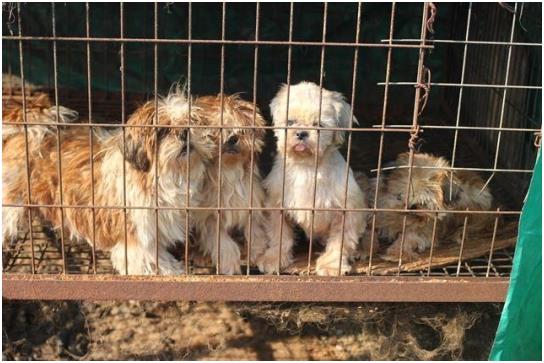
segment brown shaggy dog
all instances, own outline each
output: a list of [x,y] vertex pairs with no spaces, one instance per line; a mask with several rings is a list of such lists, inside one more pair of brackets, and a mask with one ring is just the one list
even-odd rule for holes
[[[208,129],[209,136],[217,146],[213,161],[206,169],[207,174],[203,206],[218,207],[218,193],[221,188],[220,206],[227,208],[263,207],[265,195],[261,183],[261,179],[257,164],[258,158],[263,146],[264,129],[236,128],[240,126],[264,126],[265,122],[258,109],[251,103],[243,100],[236,95],[223,96],[223,107],[221,107],[221,95],[196,98],[195,106],[199,108],[199,121],[201,125],[226,126],[222,131],[218,128]],[[220,242],[220,254],[217,249],[217,213],[213,210],[195,212],[199,245],[205,254],[209,254],[214,264],[219,263],[219,272],[229,274],[240,274],[240,249],[233,237],[234,230],[241,230],[247,243],[251,240],[250,262],[254,263],[256,259],[267,247],[267,235],[264,230],[264,211],[255,209],[250,215],[249,210],[226,210],[221,212],[219,236]],[[221,153],[221,183],[219,183],[219,153]],[[250,163],[253,156],[253,165]]]
[[[450,164],[446,159],[429,154],[420,153],[414,155],[409,197],[408,198],[408,213],[394,212],[376,212],[376,237],[392,242],[383,258],[395,261],[399,260],[402,236],[403,219],[406,215],[406,226],[403,247],[403,261],[418,258],[418,252],[422,252],[431,246],[434,218],[437,218],[435,243],[446,240],[461,242],[465,214],[440,212],[450,210],[470,210],[474,211],[491,210],[493,202],[493,197],[487,188],[482,190],[484,182],[477,174],[469,171],[449,170]],[[404,209],[405,198],[408,185],[408,177],[409,153],[404,153],[397,156],[396,165],[404,168],[396,169],[380,178],[377,207],[387,209]],[[467,225],[467,235],[480,231],[493,225],[494,214],[469,214]],[[367,187],[367,194],[370,198],[369,205],[374,206],[374,192],[377,179],[371,179]],[[450,173],[454,174],[450,200]],[[370,234],[364,238],[365,243],[370,243]],[[436,212],[415,212],[418,210],[436,210]],[[364,178],[358,178],[359,183],[364,185]]]
[[[179,127],[171,128],[126,127],[124,149],[122,131],[96,133],[93,147],[94,175],[91,174],[89,138],[87,128],[64,132],[61,143],[63,205],[76,205],[80,208],[63,208],[64,225],[71,235],[92,244],[94,239],[97,249],[110,250],[113,266],[119,273],[140,274],[151,274],[157,271],[163,274],[183,274],[183,266],[166,249],[185,237],[185,211],[167,208],[184,208],[187,190],[186,169],[190,164],[190,196],[192,205],[197,205],[206,172],[205,165],[212,157],[215,144],[209,140],[197,128],[190,131],[186,127],[196,115],[188,115],[188,101],[183,92],[176,88],[167,97],[159,99],[157,110],[153,101],[148,102],[137,110],[127,121],[128,126],[153,125],[157,119],[158,125]],[[55,138],[44,138],[40,148],[41,156],[37,155],[31,159],[31,203],[43,205],[60,205],[60,182],[57,175],[58,156]],[[4,146],[3,161],[3,204],[21,204],[27,201],[26,179],[16,171],[24,168],[24,134],[10,136]],[[25,208],[3,207],[3,225],[4,239],[13,237],[23,223]],[[57,228],[61,225],[61,210],[57,208],[39,207],[32,211]],[[95,223],[93,227],[92,209],[81,207],[94,205],[91,190],[94,183]],[[127,207],[125,237],[125,217],[123,209],[124,201]],[[160,208],[156,214],[154,208],[156,199]],[[186,145],[189,132],[191,146]],[[154,175],[157,166],[158,180]],[[123,169],[127,175],[123,179]]]

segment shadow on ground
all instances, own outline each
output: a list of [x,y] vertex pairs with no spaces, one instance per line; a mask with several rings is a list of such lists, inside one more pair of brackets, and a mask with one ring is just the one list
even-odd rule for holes
[[60,359],[115,360],[198,360],[202,359],[247,360],[326,360],[393,360],[400,359],[423,360],[486,360],[499,319],[501,306],[497,304],[384,304],[235,303],[143,302],[24,302],[3,300],[3,360],[56,360]]

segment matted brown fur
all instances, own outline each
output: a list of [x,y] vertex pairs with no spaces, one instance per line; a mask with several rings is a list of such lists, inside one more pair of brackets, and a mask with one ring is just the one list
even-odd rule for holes
[[[2,100],[2,118],[4,123],[5,121],[23,123],[24,119],[23,102],[15,98],[7,97]],[[39,93],[34,97],[26,97],[26,105],[27,117],[32,117],[31,115],[42,113],[44,109],[52,107],[51,101],[48,95],[44,93]]]
[[[146,103],[132,114],[124,131],[96,132],[93,141],[93,155],[91,152],[88,129],[84,128],[62,132],[59,146],[60,150],[62,185],[62,202],[58,174],[59,157],[55,137],[45,137],[40,144],[38,155],[34,155],[31,161],[31,203],[40,205],[57,204],[80,206],[95,206],[94,225],[92,208],[64,208],[64,226],[73,237],[80,238],[102,250],[112,250],[112,262],[120,273],[125,269],[123,242],[126,238],[129,264],[129,273],[140,274],[154,273],[156,269],[155,257],[162,260],[160,268],[163,273],[182,273],[182,268],[166,250],[169,245],[183,239],[185,228],[181,224],[185,220],[183,208],[185,202],[187,165],[191,165],[192,189],[198,198],[204,171],[204,163],[212,157],[214,144],[205,139],[198,130],[191,130],[191,153],[187,147],[187,125],[191,117],[186,111],[187,100],[180,90],[176,90],[160,100],[158,111],[154,102]],[[19,204],[27,201],[25,173],[16,172],[23,168],[24,135],[20,133],[13,136],[4,146],[3,162],[4,204]],[[4,235],[14,235],[21,218],[21,208],[4,208],[4,229]],[[57,208],[40,207],[32,210],[57,228],[62,224],[61,211]],[[154,206],[180,208],[157,211],[150,209],[128,209],[126,215],[126,237],[125,232],[125,214],[123,207],[126,202],[126,206],[150,208]],[[129,127],[154,124],[179,126],[173,128]],[[94,175],[91,175],[91,155],[94,163]],[[94,200],[91,192],[94,185]]]
[[[398,260],[402,243],[404,260],[417,259],[417,252],[422,252],[431,246],[434,220],[437,219],[435,235],[435,241],[449,240],[461,243],[463,239],[463,224],[467,217],[467,226],[466,233],[476,233],[493,227],[494,214],[458,214],[439,212],[450,210],[465,210],[474,211],[491,210],[493,206],[493,198],[488,189],[484,188],[485,183],[475,172],[451,170],[448,160],[430,154],[421,153],[414,155],[409,189],[408,202],[409,213],[391,212],[376,212],[376,234],[374,241],[388,241],[392,243],[383,257],[387,259]],[[377,207],[389,209],[404,209],[408,187],[409,153],[399,154],[395,164],[399,167],[380,178]],[[374,205],[375,178],[368,183],[364,177],[359,177],[359,183],[366,188],[370,199],[370,206]],[[402,236],[404,217],[406,218],[404,241]],[[365,244],[370,244],[370,233],[364,239]],[[420,210],[435,210],[438,212],[416,212]]]
[[[222,132],[222,142],[225,143],[231,136],[235,135],[239,137],[239,153],[233,154],[223,153],[222,160],[225,164],[237,161],[234,159],[239,159],[249,163],[251,150],[253,150],[255,158],[261,152],[264,145],[263,139],[265,134],[265,129],[237,129],[236,126],[265,126],[266,122],[262,116],[258,107],[234,94],[235,95],[224,95],[221,102],[221,95],[213,96],[205,96],[197,98],[195,102],[195,106],[201,108],[200,115],[201,115],[200,124],[204,125],[225,126]],[[209,130],[211,136],[218,145],[220,141],[220,129],[215,128]],[[219,147],[215,152],[219,152]],[[223,107],[220,106],[223,101]],[[221,150],[224,150],[223,145]]]
[[[265,194],[257,164],[259,155],[263,146],[264,129],[243,129],[238,126],[264,126],[265,122],[258,108],[251,103],[242,99],[237,95],[202,96],[196,99],[195,105],[199,110],[199,125],[226,126],[223,130],[216,128],[207,129],[208,136],[216,146],[213,160],[206,169],[207,176],[205,186],[206,193],[203,197],[203,206],[214,207],[218,205],[219,189],[221,189],[221,206],[235,208],[264,207]],[[235,241],[234,231],[241,231],[246,243],[251,239],[252,243],[250,255],[250,259],[253,263],[267,246],[267,236],[264,230],[265,217],[263,211],[233,210],[221,212],[220,232],[217,231],[217,215],[214,210],[195,212],[197,236],[204,253],[211,255],[213,263],[218,263],[217,236],[220,240],[220,271],[226,273],[240,273],[240,251]],[[221,184],[219,178],[219,162],[221,158]],[[249,222],[250,215],[252,220],[250,229]]]

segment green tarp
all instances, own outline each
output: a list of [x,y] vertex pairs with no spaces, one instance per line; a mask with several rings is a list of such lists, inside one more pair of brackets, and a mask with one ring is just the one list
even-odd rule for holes
[[494,344],[491,351],[490,360],[542,360],[542,169],[541,152],[539,152],[526,202],[523,208],[520,222],[518,239],[513,264],[510,285]]

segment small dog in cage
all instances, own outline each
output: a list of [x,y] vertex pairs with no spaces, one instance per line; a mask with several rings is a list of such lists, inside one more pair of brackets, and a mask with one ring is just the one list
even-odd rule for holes
[[[85,206],[96,206],[94,219],[91,208],[64,208],[64,217],[58,208],[39,207],[34,209],[43,219],[58,228],[62,221],[72,237],[83,239],[92,245],[93,237],[97,249],[110,250],[112,263],[117,272],[136,275],[151,274],[158,270],[161,274],[183,274],[183,266],[166,249],[185,236],[185,211],[167,208],[184,208],[187,189],[187,167],[190,168],[190,193],[192,205],[198,205],[206,172],[205,166],[213,156],[215,144],[197,129],[185,128],[196,115],[188,113],[188,100],[183,91],[176,86],[166,97],[158,99],[158,109],[153,101],[149,101],[134,112],[129,118],[124,138],[121,130],[101,134],[94,138],[94,175],[91,175],[90,152],[88,129],[68,130],[61,139],[62,181],[63,198],[61,202],[57,172],[58,157],[55,137],[47,137],[40,147],[43,157],[33,157],[31,180],[31,191],[32,203],[43,205],[64,203],[68,205]],[[24,168],[20,139],[23,135],[13,135],[12,140],[17,147],[4,148],[3,161],[11,164],[9,170],[3,169],[4,187],[3,200],[5,204],[24,203],[27,197],[26,182],[23,176],[13,179],[5,176],[14,168]],[[24,223],[24,208],[4,208],[3,219],[4,238],[9,237]],[[162,127],[155,130],[149,126],[154,124],[156,119],[158,125],[175,127]],[[155,212],[154,208],[156,199],[159,207],[166,207]],[[125,201],[128,208],[126,214],[126,225],[123,207]],[[94,181],[94,201],[91,194],[91,186]],[[190,131],[190,148],[187,137]],[[125,248],[125,225],[127,243]]]
[[[207,176],[205,185],[202,206],[213,207],[218,206],[218,193],[221,188],[220,207],[246,208],[250,207],[250,195],[252,199],[252,207],[263,207],[265,196],[257,163],[257,158],[264,144],[264,129],[241,129],[236,126],[264,126],[265,122],[258,108],[236,95],[224,96],[223,101],[220,95],[196,98],[195,106],[199,108],[199,121],[201,125],[226,126],[222,131],[218,128],[211,128],[206,131],[217,146],[214,161],[206,166]],[[248,210],[225,210],[221,212],[219,237],[220,241],[220,273],[229,274],[240,274],[240,248],[231,235],[236,228],[242,232],[247,243],[251,240],[250,262],[255,263],[256,259],[267,247],[267,235],[264,230],[265,219],[263,210],[252,211],[251,236],[249,222],[250,214]],[[217,264],[217,214],[214,210],[194,212],[198,244],[204,253],[211,256],[213,264]],[[221,184],[219,185],[219,153],[221,153]],[[253,165],[250,164],[253,156]]]
[[[53,106],[48,95],[44,93],[39,93],[33,97],[27,95],[25,108],[21,101],[13,99],[3,100],[2,121],[3,151],[4,155],[13,155],[14,157],[3,158],[4,163],[2,170],[4,186],[3,193],[5,197],[7,189],[6,185],[14,185],[20,181],[24,181],[21,187],[26,186],[26,169],[24,165],[26,157],[26,149],[28,145],[28,157],[32,168],[35,157],[43,157],[41,154],[44,144],[53,145],[56,127],[50,124],[57,122],[57,107]],[[7,208],[3,214],[3,229],[4,241],[13,241],[17,238],[19,213],[7,213]],[[58,110],[59,123],[73,122],[79,119],[78,112],[59,105]],[[25,117],[24,118],[26,108],[27,135],[27,144],[25,140],[24,127]],[[5,122],[12,122],[22,125],[5,124]]]
[[[39,145],[46,135],[54,135],[56,127],[49,124],[57,122],[57,107],[51,103],[49,96],[45,93],[40,93],[33,97],[27,97],[26,102],[26,122],[30,124],[27,126],[29,146],[29,151],[39,149]],[[7,141],[10,137],[24,132],[23,124],[25,121],[25,115],[22,101],[11,99],[3,101],[2,118],[3,126],[2,131],[3,143]],[[64,123],[74,122],[80,118],[78,112],[59,105],[58,110],[58,123]],[[18,123],[22,125],[4,124],[6,122]],[[42,123],[45,125],[37,125],[33,123]]]
[[[337,147],[344,143],[344,130],[316,130],[311,127],[332,128],[346,128],[350,126],[352,117],[351,107],[340,93],[324,89],[311,82],[303,82],[289,87],[283,86],[270,104],[274,126],[287,126],[295,128],[285,130],[275,129],[278,151],[272,170],[263,183],[269,194],[269,207],[302,208],[306,210],[288,210],[283,214],[284,222],[281,232],[282,214],[278,211],[272,211],[268,227],[270,247],[259,260],[260,271],[272,273],[289,265],[292,261],[292,249],[294,241],[292,224],[298,224],[308,236],[313,228],[313,237],[319,239],[326,244],[325,250],[316,261],[316,274],[321,275],[335,275],[348,273],[351,269],[350,260],[357,249],[359,237],[364,233],[366,224],[366,212],[346,212],[344,223],[341,211],[316,211],[312,213],[311,208],[367,208],[366,199],[364,193],[355,181],[353,174]],[[353,116],[353,123],[357,122]],[[317,156],[317,169],[315,164]]]
[[[476,173],[468,171],[450,170],[450,164],[446,159],[423,153],[416,153],[413,157],[413,165],[408,203],[409,213],[389,212],[376,212],[376,231],[375,240],[392,242],[382,257],[387,260],[398,261],[402,244],[402,260],[408,261],[419,257],[418,253],[423,252],[431,246],[434,222],[436,216],[435,244],[448,240],[462,243],[464,219],[468,215],[467,227],[466,231],[468,235],[484,230],[493,224],[494,215],[488,214],[464,214],[439,212],[446,210],[464,210],[479,211],[490,210],[493,204],[492,194],[484,187],[485,183]],[[408,184],[409,152],[398,155],[394,165],[399,168],[381,176],[378,193],[377,208],[392,209],[404,209]],[[376,177],[367,183],[367,193],[370,205],[374,205],[374,191],[376,187]],[[404,242],[402,241],[403,217],[406,216],[406,222]],[[438,212],[417,212],[417,210],[435,210]],[[370,241],[369,231],[364,241]]]

